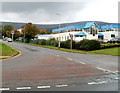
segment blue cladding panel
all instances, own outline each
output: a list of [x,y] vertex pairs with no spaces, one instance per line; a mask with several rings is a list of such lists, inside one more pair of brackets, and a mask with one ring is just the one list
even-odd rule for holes
[[83,32],[81,32],[74,35],[75,36],[85,36],[87,35]]
[[98,33],[98,36],[105,36],[101,33]]

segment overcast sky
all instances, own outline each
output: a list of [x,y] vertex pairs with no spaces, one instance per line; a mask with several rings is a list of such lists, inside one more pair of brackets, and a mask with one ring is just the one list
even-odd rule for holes
[[[78,2],[42,2],[23,2],[22,1],[20,2],[2,2],[2,17],[0,17],[0,21],[17,22],[30,22],[40,24],[55,24],[59,22],[58,19],[58,15],[55,14],[58,13],[61,15],[60,22],[63,23],[75,22],[82,21],[99,21],[110,22],[117,23],[118,21],[118,1],[120,0],[88,0],[86,1],[82,0]],[[1,8],[1,3],[0,6]]]

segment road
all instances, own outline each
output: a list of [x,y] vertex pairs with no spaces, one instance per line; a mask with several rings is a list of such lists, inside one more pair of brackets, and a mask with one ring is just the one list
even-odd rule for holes
[[69,91],[118,91],[118,58],[117,56],[99,55],[93,55],[74,53],[70,53],[62,51],[55,50],[39,47],[32,46],[18,43],[8,42],[2,42],[18,50],[22,53],[21,55],[15,58],[12,58],[8,60],[3,60],[2,63],[2,88],[0,88],[0,90],[7,90],[12,91],[12,90],[16,91],[20,90],[39,91],[57,91],[55,90],[62,91],[62,90]]

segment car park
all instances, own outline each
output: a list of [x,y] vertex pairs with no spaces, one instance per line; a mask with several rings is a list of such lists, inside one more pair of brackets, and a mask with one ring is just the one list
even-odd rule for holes
[[120,38],[115,38],[113,40],[112,38],[109,42],[108,40],[108,43],[120,43]]

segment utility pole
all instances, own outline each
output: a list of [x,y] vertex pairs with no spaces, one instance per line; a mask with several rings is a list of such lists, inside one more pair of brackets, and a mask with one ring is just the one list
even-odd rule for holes
[[72,45],[73,35],[69,33],[71,39],[70,48],[72,51]]
[[[60,50],[60,30],[59,33],[59,40],[58,47]],[[60,14],[55,14],[59,16],[59,29],[60,27]]]

